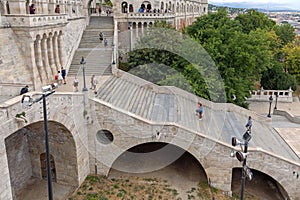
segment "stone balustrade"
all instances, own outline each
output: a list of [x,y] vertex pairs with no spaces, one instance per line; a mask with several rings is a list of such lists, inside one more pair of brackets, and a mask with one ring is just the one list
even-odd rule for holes
[[269,97],[272,96],[274,101],[276,99],[276,95],[278,94],[278,98],[277,101],[282,102],[291,102],[293,101],[293,97],[292,95],[293,91],[291,88],[287,90],[264,90],[263,88],[260,90],[252,91],[251,94],[251,98],[246,99],[249,101],[269,101]]
[[67,14],[59,14],[47,15],[43,14],[41,15],[37,14],[33,15],[27,15],[29,14],[25,15],[6,15],[6,20],[10,25],[12,28],[15,27],[32,27],[47,26],[52,25],[63,24],[67,23]]
[[148,12],[144,13],[128,13],[124,15],[129,19],[142,18],[151,19],[155,18],[159,19],[166,18],[173,18],[175,17],[175,13],[149,13],[151,12],[147,13]]

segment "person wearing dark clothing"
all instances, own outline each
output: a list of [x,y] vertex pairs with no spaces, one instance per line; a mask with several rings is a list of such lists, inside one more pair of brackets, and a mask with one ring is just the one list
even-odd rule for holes
[[104,36],[102,32],[100,32],[99,35],[100,42],[102,42],[104,38]]
[[63,79],[63,81],[64,83],[62,84],[66,84],[66,78],[65,80],[66,76],[66,70],[62,67],[61,66],[61,71]]
[[31,4],[29,8],[30,15],[31,14],[35,14],[35,9],[34,4]]
[[251,132],[252,123],[252,119],[250,115],[248,118],[248,120],[245,126],[247,129],[247,131]]
[[28,90],[29,86],[26,85],[26,86],[21,89],[20,94],[21,95],[26,93],[30,90]]

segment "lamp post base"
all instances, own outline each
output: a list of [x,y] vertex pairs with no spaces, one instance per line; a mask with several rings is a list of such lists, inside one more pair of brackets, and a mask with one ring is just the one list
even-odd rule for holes
[[88,89],[87,88],[83,88],[82,91],[85,92],[83,91],[88,91]]
[[269,114],[266,116],[269,118],[271,118],[271,115]]

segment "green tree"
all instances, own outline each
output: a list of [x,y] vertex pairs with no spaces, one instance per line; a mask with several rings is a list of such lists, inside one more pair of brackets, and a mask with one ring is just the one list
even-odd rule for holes
[[275,67],[271,68],[263,73],[262,76],[261,82],[261,86],[266,89],[281,90],[286,90],[290,88],[295,91],[297,89],[296,78],[291,75],[283,71],[283,69],[280,63],[277,62],[274,66]]
[[[245,107],[245,97],[249,97],[249,91],[254,88],[254,83],[260,81],[261,73],[271,67],[271,64],[273,56],[270,46],[270,38],[267,34],[267,31],[257,28],[249,31],[249,33],[244,33],[243,28],[238,20],[230,20],[227,16],[227,14],[223,9],[217,13],[210,14],[206,16],[199,18],[194,24],[187,28],[187,33],[199,41],[210,54],[216,65],[224,81],[227,99],[227,102],[232,102]],[[236,96],[236,100],[233,100],[232,96]]]
[[294,32],[294,28],[289,24],[284,24],[280,25],[276,25],[274,28],[275,31],[277,36],[279,37],[281,41],[283,46],[288,44],[289,43],[293,42],[295,39],[296,34]]
[[270,30],[274,27],[276,23],[272,20],[270,19],[264,14],[255,10],[249,10],[248,13],[244,14],[239,14],[235,19],[235,20],[240,22],[242,26],[243,32],[247,34],[251,32],[249,31],[254,31],[258,29],[263,29]]

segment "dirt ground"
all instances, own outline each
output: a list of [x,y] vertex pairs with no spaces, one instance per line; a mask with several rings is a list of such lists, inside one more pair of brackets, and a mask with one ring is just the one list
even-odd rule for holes
[[[162,168],[150,171],[149,169],[167,158],[171,154],[148,154],[143,157],[143,153],[151,152],[164,146],[160,144],[150,144],[148,145],[139,146],[120,156],[117,161],[113,164],[108,177],[98,176],[93,175],[89,176],[79,189],[68,199],[71,200],[161,200],[188,200],[192,199],[203,200],[229,200],[240,199],[241,183],[241,168],[233,169],[232,185],[233,197],[227,196],[225,192],[209,186],[207,177],[204,170],[199,162],[190,154],[183,151],[181,156],[176,160],[170,164]],[[244,196],[244,200],[280,200],[285,199],[280,193],[280,188],[272,178],[260,172],[253,170],[253,177],[252,181],[246,181]],[[169,150],[174,154],[180,153],[180,149],[172,145]],[[132,172],[134,168],[136,173]]]

